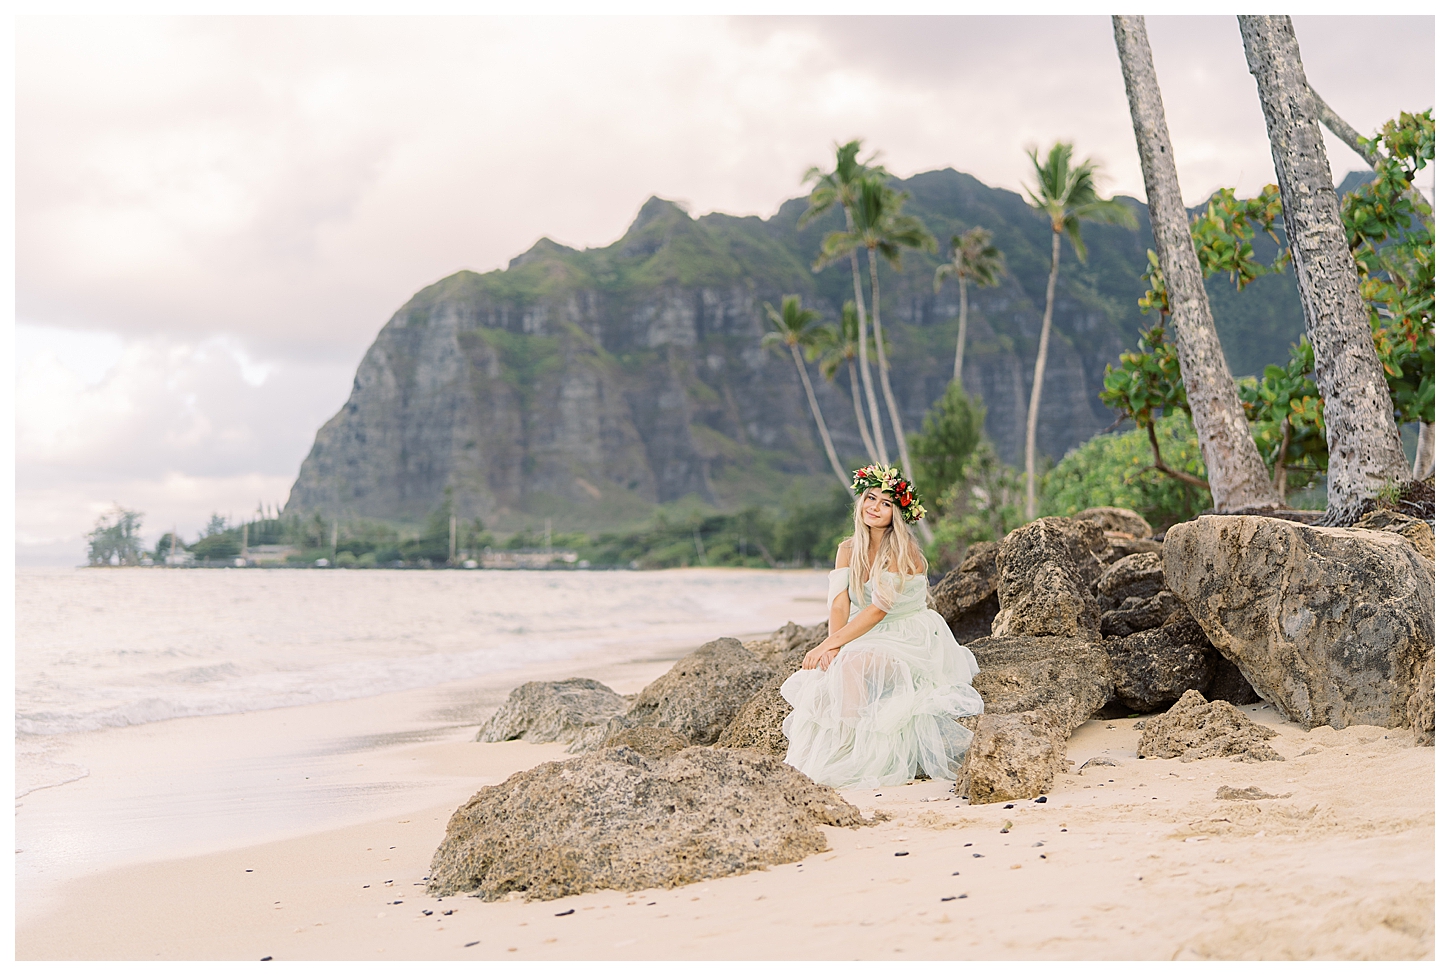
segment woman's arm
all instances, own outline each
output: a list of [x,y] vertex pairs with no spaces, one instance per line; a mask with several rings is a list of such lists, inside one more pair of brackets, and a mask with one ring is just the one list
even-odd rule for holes
[[886,616],[885,612],[874,606],[866,606],[853,619],[831,634],[820,644],[806,655],[802,663],[802,669],[818,668],[825,670],[835,658],[843,645],[865,634]]
[[844,590],[837,594],[830,607],[828,622],[828,634],[834,634],[847,624],[850,614],[850,605],[849,592]]

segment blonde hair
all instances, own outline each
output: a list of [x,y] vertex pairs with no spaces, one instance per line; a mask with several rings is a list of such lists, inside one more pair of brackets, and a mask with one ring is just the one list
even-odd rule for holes
[[886,528],[874,562],[869,562],[870,532],[862,513],[867,495],[863,491],[854,508],[852,545],[848,586],[851,599],[859,606],[865,606],[864,585],[868,576],[879,581],[881,571],[897,572],[907,576],[918,564],[925,569],[926,560],[899,507],[894,504],[889,506],[892,516],[891,524]]

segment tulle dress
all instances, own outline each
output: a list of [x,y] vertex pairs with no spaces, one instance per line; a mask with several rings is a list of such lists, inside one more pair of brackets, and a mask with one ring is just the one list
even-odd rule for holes
[[[953,719],[983,712],[983,700],[970,683],[979,670],[972,652],[957,644],[941,615],[927,607],[927,577],[881,572],[864,586],[864,598],[887,614],[871,630],[843,646],[827,670],[800,670],[783,682],[780,693],[793,708],[782,724],[789,744],[785,762],[820,784],[841,788],[876,787],[908,783],[922,770],[932,778],[954,778],[973,735]],[[828,604],[847,587],[849,567],[831,572]],[[851,618],[862,609],[852,599]]]

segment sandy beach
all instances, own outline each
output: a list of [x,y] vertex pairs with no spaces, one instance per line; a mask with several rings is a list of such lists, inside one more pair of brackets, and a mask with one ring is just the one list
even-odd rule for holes
[[[1138,760],[1132,720],[1090,721],[1071,738],[1067,754],[1078,765],[1100,755],[1118,762],[1060,776],[1047,802],[968,807],[940,781],[843,795],[865,811],[881,811],[889,822],[856,830],[825,828],[831,849],[798,863],[668,890],[604,891],[543,902],[428,897],[422,883],[450,813],[480,787],[566,754],[558,744],[473,743],[475,725],[456,718],[528,677],[566,677],[579,669],[554,665],[490,679],[360,701],[161,723],[126,731],[160,738],[148,755],[222,746],[243,755],[249,736],[274,735],[279,715],[299,742],[376,731],[345,760],[316,761],[341,796],[354,786],[355,801],[339,805],[327,830],[276,835],[241,847],[192,838],[201,853],[120,864],[49,882],[47,897],[18,902],[17,959],[952,959],[1422,959],[1434,957],[1434,748],[1413,747],[1409,732],[1365,726],[1304,732],[1265,706],[1246,706],[1248,715],[1277,729],[1281,762]],[[675,654],[602,665],[589,674],[628,694],[667,670]],[[19,817],[34,830],[67,791],[112,789],[97,773],[85,781],[26,797]],[[1220,799],[1223,788],[1271,794],[1272,799]],[[107,775],[143,777],[157,773],[120,764]]]

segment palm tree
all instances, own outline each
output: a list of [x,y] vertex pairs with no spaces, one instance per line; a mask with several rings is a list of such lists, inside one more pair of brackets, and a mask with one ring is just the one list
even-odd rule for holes
[[950,239],[952,261],[938,266],[934,280],[934,290],[939,292],[943,281],[950,273],[958,276],[960,293],[959,325],[954,364],[953,379],[960,387],[967,325],[967,284],[969,279],[979,287],[995,287],[1005,267],[1004,260],[999,249],[993,245],[991,232],[979,226]]
[[[860,180],[869,176],[884,175],[884,168],[871,164],[871,157],[863,162],[857,159],[861,149],[861,140],[855,139],[836,147],[836,164],[834,172],[826,173],[817,167],[811,167],[804,175],[803,182],[814,182],[806,207],[798,221],[798,228],[802,229],[838,204],[843,209],[848,234],[854,232],[852,209]],[[862,380],[872,423],[873,439],[867,453],[876,455],[884,464],[887,455],[877,400],[869,371],[863,365]],[[850,253],[856,308],[864,310],[862,283],[856,249],[852,248]],[[866,329],[861,329],[859,336],[858,360],[863,364],[867,362]]]
[[1343,524],[1355,520],[1363,503],[1384,489],[1407,482],[1412,472],[1403,451],[1384,370],[1374,348],[1370,322],[1359,292],[1359,279],[1339,211],[1339,203],[1318,123],[1320,102],[1307,83],[1294,30],[1289,16],[1239,16],[1241,34],[1249,68],[1256,81],[1282,199],[1284,225],[1315,360],[1317,384],[1324,397],[1324,421],[1329,460],[1326,524]]
[[851,481],[840,463],[831,437],[820,410],[806,370],[801,350],[803,346],[809,349],[821,327],[818,313],[802,307],[799,295],[787,295],[783,297],[779,313],[768,303],[764,303],[770,320],[776,328],[762,337],[762,345],[783,344],[790,349],[833,470],[848,493],[852,491]]
[[863,410],[856,365],[860,340],[860,327],[855,302],[848,301],[843,304],[840,318],[833,329],[825,334],[819,347],[822,356],[819,368],[822,376],[833,381],[842,363],[847,366],[854,411],[862,441],[869,459],[874,463],[886,464],[888,459],[878,456]]
[[914,480],[909,450],[896,401],[890,383],[889,361],[885,347],[884,327],[880,317],[880,290],[877,252],[895,269],[901,270],[901,252],[903,247],[934,252],[939,245],[920,219],[901,213],[907,194],[887,186],[883,175],[872,174],[862,178],[851,209],[855,230],[830,234],[823,243],[817,268],[861,247],[866,247],[872,287],[872,313],[870,322],[875,340],[878,370],[903,468],[908,478]]
[[1205,466],[1210,491],[1218,511],[1283,507],[1283,500],[1257,450],[1217,334],[1176,173],[1175,161],[1143,16],[1113,16],[1114,30],[1143,173],[1151,224],[1167,286],[1183,381]]
[[1086,261],[1086,248],[1081,237],[1081,222],[1086,221],[1134,228],[1137,224],[1136,216],[1127,206],[1116,200],[1104,200],[1097,195],[1094,177],[1100,166],[1090,158],[1075,166],[1071,161],[1072,144],[1057,142],[1049,151],[1045,161],[1040,161],[1036,149],[1028,150],[1036,175],[1036,191],[1025,187],[1032,208],[1048,217],[1053,231],[1051,264],[1027,421],[1025,460],[1027,491],[1025,518],[1036,519],[1035,472],[1036,450],[1036,431],[1051,325],[1055,290],[1060,262],[1060,241],[1065,231],[1080,262]]

